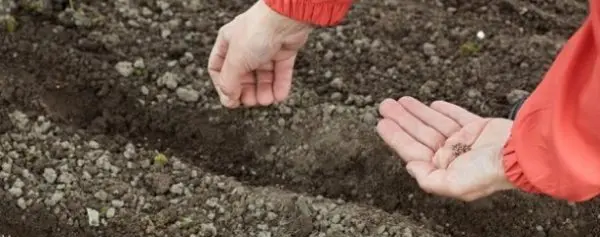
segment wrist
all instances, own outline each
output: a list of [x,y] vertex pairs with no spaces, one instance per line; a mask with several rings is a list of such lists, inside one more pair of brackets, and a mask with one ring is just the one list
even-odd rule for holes
[[335,1],[311,0],[258,0],[260,1],[279,14],[300,22],[304,22],[309,24],[327,27],[328,26],[332,26],[337,24],[344,19],[352,4],[353,0],[339,0]]
[[505,155],[504,150],[504,146],[500,146],[497,152],[496,153],[497,167],[497,180],[496,191],[503,191],[517,189],[517,188],[510,180],[510,179],[507,174],[506,171],[504,164],[504,159]]
[[273,34],[283,37],[300,33],[300,32],[309,34],[314,28],[311,24],[297,20],[281,14],[276,11],[269,6],[267,4],[264,0],[260,0],[251,8],[256,8],[257,12],[259,12],[259,18],[262,23],[261,25],[266,26],[266,28],[273,30]]

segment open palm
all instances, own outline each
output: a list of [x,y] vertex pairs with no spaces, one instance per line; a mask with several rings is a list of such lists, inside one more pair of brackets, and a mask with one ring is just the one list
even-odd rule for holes
[[[439,195],[470,201],[486,196],[497,191],[513,188],[504,175],[504,170],[502,164],[502,148],[509,135],[512,121],[498,118],[483,118],[456,105],[441,101],[435,102],[428,106],[411,97],[403,97],[397,101],[390,99],[383,101],[379,109],[380,113],[383,117],[376,129],[382,138],[406,163],[407,170],[417,181],[422,189],[427,192]],[[465,153],[459,154],[463,149]]]

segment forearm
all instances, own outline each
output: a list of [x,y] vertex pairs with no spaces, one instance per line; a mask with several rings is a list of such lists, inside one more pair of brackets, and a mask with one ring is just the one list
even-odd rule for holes
[[338,24],[346,15],[352,4],[353,0],[262,0],[273,10],[280,14],[295,20],[320,26],[330,26]]

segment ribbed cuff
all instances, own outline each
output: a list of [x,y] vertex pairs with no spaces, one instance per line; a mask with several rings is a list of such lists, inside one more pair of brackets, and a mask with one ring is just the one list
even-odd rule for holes
[[352,4],[352,0],[264,0],[267,5],[280,14],[281,14],[295,20],[321,26],[330,26],[338,24],[346,15]]
[[509,181],[516,187],[525,192],[538,194],[541,193],[537,188],[532,185],[524,174],[519,162],[514,143],[511,136],[504,147],[503,150],[503,162],[505,174]]

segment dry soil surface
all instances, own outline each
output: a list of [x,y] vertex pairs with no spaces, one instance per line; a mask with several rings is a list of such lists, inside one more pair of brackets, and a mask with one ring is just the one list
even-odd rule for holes
[[[346,21],[337,27],[316,30],[298,59],[292,96],[282,104],[265,108],[229,110],[220,107],[206,71],[206,61],[219,28],[251,5],[254,1],[162,0],[118,0],[112,1],[72,0],[75,11],[67,0],[0,0],[0,197],[0,236],[45,236],[425,236],[600,236],[600,202],[596,200],[577,205],[519,193],[503,193],[469,204],[425,194],[406,173],[400,162],[375,134],[378,102],[388,97],[413,96],[427,102],[440,99],[454,102],[484,116],[506,116],[511,104],[534,88],[567,38],[575,31],[588,11],[585,0],[467,0],[433,1],[407,0],[357,1]],[[484,40],[475,37],[480,30],[486,34]]]

